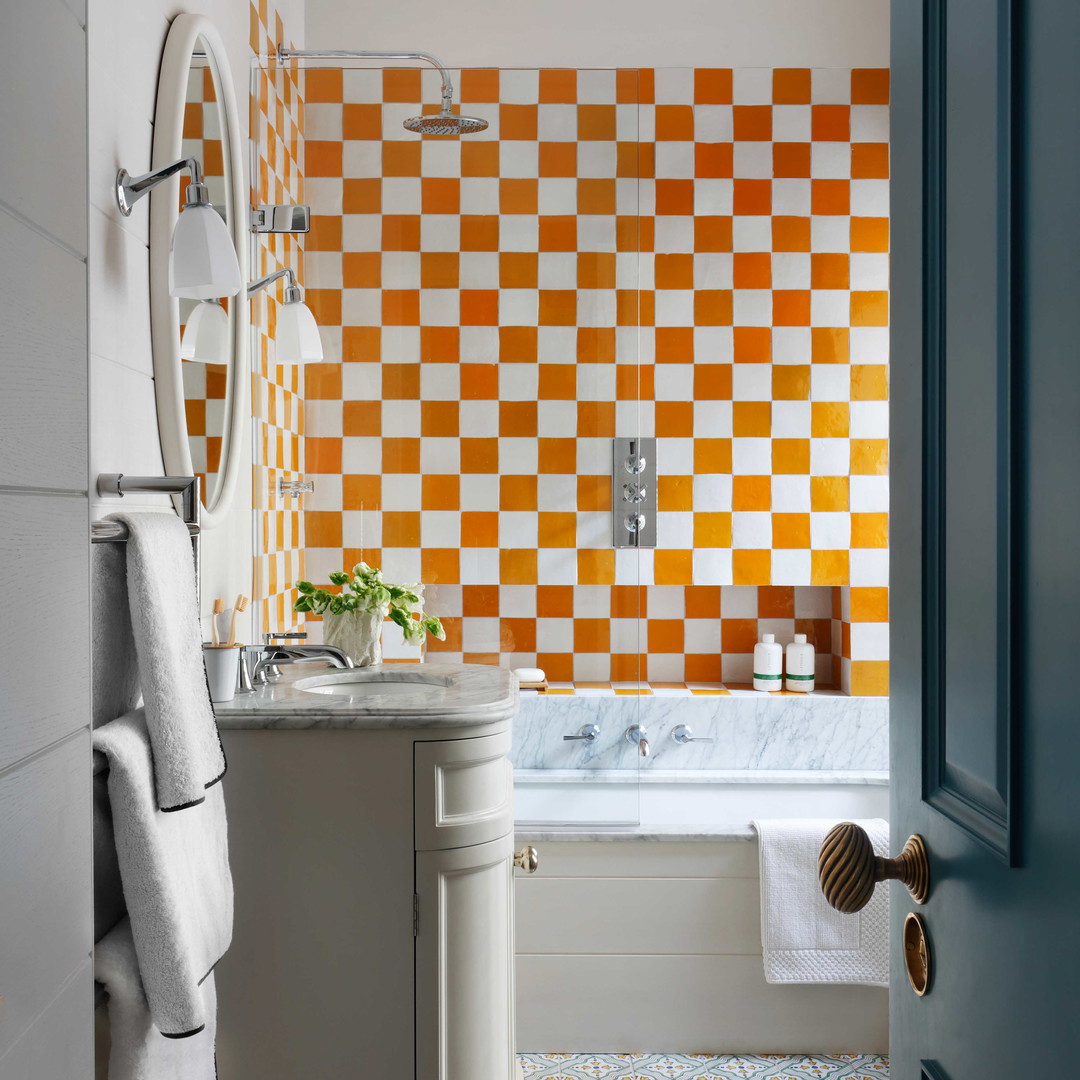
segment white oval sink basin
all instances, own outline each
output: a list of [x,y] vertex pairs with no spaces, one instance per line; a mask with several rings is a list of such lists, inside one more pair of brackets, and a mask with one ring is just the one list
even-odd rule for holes
[[418,672],[379,669],[375,671],[349,670],[297,680],[294,687],[308,693],[350,698],[354,700],[390,697],[421,697],[451,687],[454,681],[451,677]]

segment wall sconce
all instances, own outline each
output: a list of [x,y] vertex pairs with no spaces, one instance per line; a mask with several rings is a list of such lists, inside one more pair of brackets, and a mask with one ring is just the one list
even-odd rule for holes
[[228,361],[230,346],[230,329],[227,311],[217,298],[201,301],[195,305],[188,318],[181,338],[180,359],[197,362],[222,364]]
[[129,216],[135,203],[148,192],[184,169],[190,170],[193,181],[186,188],[186,200],[173,231],[169,268],[170,294],[175,297],[206,299],[237,295],[243,284],[235,250],[226,224],[212,206],[206,186],[202,182],[199,162],[193,158],[187,158],[138,177],[131,177],[125,169],[119,169],[116,180],[116,197],[121,214]]
[[279,279],[287,276],[289,283],[284,292],[284,302],[278,313],[276,339],[277,363],[288,364],[323,360],[323,350],[317,324],[311,311],[302,300],[302,295],[292,268],[284,268],[248,284],[247,291],[249,298]]

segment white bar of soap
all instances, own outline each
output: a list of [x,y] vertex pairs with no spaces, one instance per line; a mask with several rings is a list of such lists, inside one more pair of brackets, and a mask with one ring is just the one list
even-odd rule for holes
[[537,668],[520,668],[513,671],[521,683],[538,683],[546,681],[546,676],[544,670]]

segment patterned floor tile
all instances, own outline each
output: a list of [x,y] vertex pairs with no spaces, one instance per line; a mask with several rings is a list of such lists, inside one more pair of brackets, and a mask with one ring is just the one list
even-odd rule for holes
[[549,1054],[521,1054],[522,1069],[527,1080],[888,1080],[888,1061],[884,1057],[865,1055],[824,1055],[802,1056],[619,1054]]

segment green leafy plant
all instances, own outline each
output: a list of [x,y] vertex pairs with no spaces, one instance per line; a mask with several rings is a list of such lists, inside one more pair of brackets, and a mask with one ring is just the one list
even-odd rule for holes
[[429,633],[440,640],[445,640],[445,632],[439,618],[424,613],[423,604],[424,585],[420,584],[396,585],[384,582],[381,570],[360,561],[350,572],[336,571],[328,575],[331,584],[341,587],[341,592],[334,593],[305,581],[297,581],[294,586],[300,594],[293,604],[293,611],[322,615],[328,612],[335,615],[351,612],[380,615],[393,621],[401,627],[405,641],[413,645],[421,645]]

